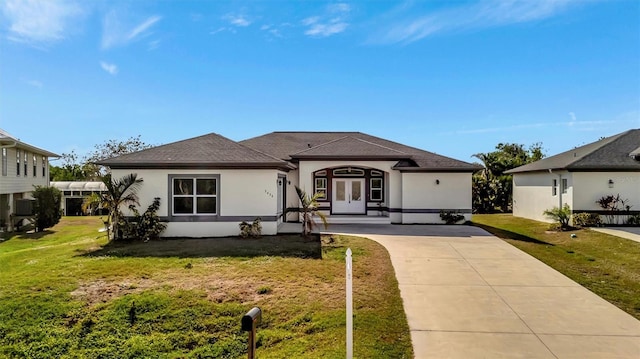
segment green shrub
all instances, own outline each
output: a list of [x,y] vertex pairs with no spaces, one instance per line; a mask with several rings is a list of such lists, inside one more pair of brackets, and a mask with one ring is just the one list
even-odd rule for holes
[[450,225],[455,224],[460,221],[464,219],[464,215],[461,214],[457,212],[451,211],[447,211],[441,210],[440,213],[440,217],[446,224]]
[[571,210],[568,204],[564,204],[563,208],[554,207],[550,210],[545,210],[543,213],[545,216],[551,219],[556,223],[560,225],[560,229],[564,230],[565,229],[569,228],[569,221],[571,217]]
[[36,185],[32,195],[35,199],[36,231],[41,232],[48,228],[52,227],[58,223],[61,217],[61,192],[57,189],[53,187],[37,186]]
[[583,227],[596,227],[602,225],[601,219],[599,214],[593,213],[588,213],[584,212],[582,213],[574,214],[572,218],[574,226]]
[[240,235],[242,238],[246,238],[250,236],[253,237],[260,237],[262,228],[261,223],[261,218],[257,217],[252,223],[248,223],[244,221],[239,224],[240,230],[241,230]]
[[162,232],[166,229],[166,224],[162,222],[157,214],[157,212],[160,206],[160,198],[156,197],[146,211],[141,215],[134,205],[130,205],[129,209],[134,213],[134,217],[125,224],[123,228],[126,228],[128,237],[140,239],[144,240],[145,242],[151,239],[157,239]]
[[640,226],[640,214],[636,214],[629,217],[626,222],[627,225],[638,226]]

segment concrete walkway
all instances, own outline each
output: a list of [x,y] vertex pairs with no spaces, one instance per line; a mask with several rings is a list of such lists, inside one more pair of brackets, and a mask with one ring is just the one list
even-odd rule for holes
[[628,239],[638,242],[640,242],[640,227],[594,227],[590,229],[592,230]]
[[625,358],[640,359],[640,322],[634,318],[536,259],[480,229],[468,226],[333,225],[329,228],[331,233],[355,234],[375,240],[387,248],[395,270],[404,304],[416,358]]

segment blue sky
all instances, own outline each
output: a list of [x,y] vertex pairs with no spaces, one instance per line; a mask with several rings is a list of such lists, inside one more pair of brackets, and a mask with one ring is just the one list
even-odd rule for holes
[[140,134],[147,143],[163,144],[215,131],[236,141],[276,130],[335,131],[360,131],[471,162],[471,154],[490,151],[500,142],[531,143],[542,142],[548,156],[640,125],[640,1],[589,1],[585,0],[360,2],[283,1],[227,2],[197,1],[27,1],[3,0],[0,4],[0,127],[26,142],[59,153],[75,150],[82,155],[107,139],[123,139]]

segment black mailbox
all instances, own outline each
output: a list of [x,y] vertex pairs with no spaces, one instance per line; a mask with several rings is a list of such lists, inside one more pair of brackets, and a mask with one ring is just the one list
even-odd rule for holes
[[256,342],[255,338],[256,334],[256,326],[260,323],[261,319],[262,312],[260,308],[254,307],[242,317],[241,322],[241,329],[248,332],[248,359],[255,359],[256,346]]
[[261,319],[261,315],[262,313],[260,308],[254,307],[242,317],[241,324],[241,329],[244,331],[253,331],[255,327],[254,326],[260,323]]

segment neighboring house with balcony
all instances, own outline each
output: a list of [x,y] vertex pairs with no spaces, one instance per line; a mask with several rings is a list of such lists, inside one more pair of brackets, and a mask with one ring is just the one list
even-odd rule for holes
[[145,181],[139,191],[141,208],[146,208],[156,196],[160,198],[159,216],[169,223],[164,235],[168,237],[202,237],[238,235],[240,221],[251,221],[260,216],[264,234],[275,234],[284,220],[297,221],[298,217],[293,214],[283,219],[284,208],[299,206],[294,186],[298,186],[310,194],[322,193],[319,204],[322,211],[328,215],[330,223],[443,223],[439,215],[441,210],[461,213],[469,221],[472,207],[471,176],[480,166],[461,161],[359,132],[274,132],[257,137],[236,142],[216,134],[210,134],[100,161],[102,165],[109,166],[115,179],[134,172]]
[[626,216],[640,213],[640,129],[633,129],[601,140],[504,172],[513,175],[513,216],[549,222],[550,220],[543,215],[544,210],[568,204],[573,213],[597,213],[603,215],[612,213],[603,210],[595,201],[607,195],[618,196],[627,201],[627,205],[631,206],[630,211],[622,208],[616,215]]
[[31,193],[35,186],[49,186],[49,157],[59,157],[59,155],[23,142],[0,128],[1,171],[0,176],[0,229],[11,231],[16,223],[23,217],[32,215],[32,200]]

